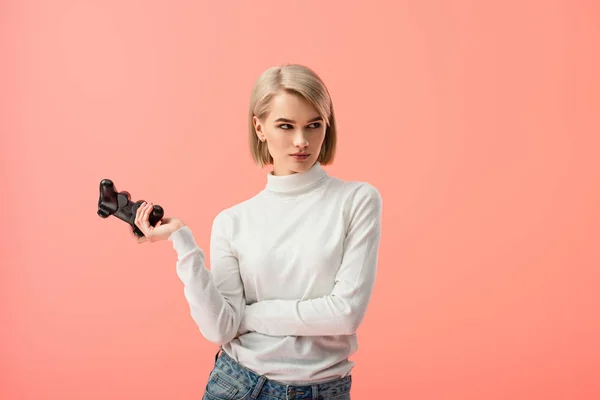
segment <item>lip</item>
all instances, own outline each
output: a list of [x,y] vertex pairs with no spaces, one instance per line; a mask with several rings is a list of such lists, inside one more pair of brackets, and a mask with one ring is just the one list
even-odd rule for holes
[[311,155],[307,153],[293,153],[295,154],[290,154],[290,156],[297,160],[305,160]]

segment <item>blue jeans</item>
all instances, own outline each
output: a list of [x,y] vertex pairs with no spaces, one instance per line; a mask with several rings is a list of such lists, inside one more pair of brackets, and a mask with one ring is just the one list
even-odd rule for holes
[[263,376],[259,375],[239,364],[223,351],[221,355],[217,354],[214,368],[210,374],[202,400],[350,400],[350,392],[352,380],[350,375],[343,378],[337,379],[323,383],[299,386],[291,385],[268,379]]

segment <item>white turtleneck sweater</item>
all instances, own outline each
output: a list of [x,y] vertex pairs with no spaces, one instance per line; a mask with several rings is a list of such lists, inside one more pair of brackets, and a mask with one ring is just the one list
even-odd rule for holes
[[372,185],[363,182],[345,181],[329,176],[320,164],[316,164],[306,172],[283,176],[268,174],[266,187],[255,196],[219,213],[214,220],[210,244],[210,271],[207,267],[203,250],[197,246],[190,228],[186,225],[169,236],[177,255],[176,271],[184,286],[184,292],[193,319],[202,333],[209,341],[222,346],[223,350],[242,365],[268,378],[291,384],[314,383],[346,376],[355,364],[348,359],[357,349],[357,329],[365,314],[375,281],[380,235],[382,204],[380,194]]

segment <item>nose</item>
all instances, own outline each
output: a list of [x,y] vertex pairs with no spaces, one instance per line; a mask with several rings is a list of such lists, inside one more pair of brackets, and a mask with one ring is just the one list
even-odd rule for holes
[[295,147],[302,148],[307,148],[309,144],[306,135],[300,128],[294,137],[294,143]]

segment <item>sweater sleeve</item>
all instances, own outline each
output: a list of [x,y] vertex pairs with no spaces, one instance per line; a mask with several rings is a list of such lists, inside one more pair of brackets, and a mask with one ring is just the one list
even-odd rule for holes
[[198,246],[189,227],[185,226],[171,234],[169,238],[177,255],[176,270],[179,278],[183,283],[184,295],[189,305],[191,316],[205,338],[216,344],[221,345],[230,341],[237,334],[245,304],[243,285],[239,272],[238,261],[230,246],[229,236],[231,231],[231,221],[229,216],[222,212],[214,220],[211,233],[210,248],[211,266],[209,271],[206,266],[204,252]]
[[343,259],[335,280],[335,284],[331,294],[319,298],[304,300],[266,300],[247,305],[244,312],[240,329],[241,334],[251,331],[274,336],[320,336],[353,334],[363,320],[373,289],[376,275],[381,226],[382,201],[379,193],[372,185],[364,184],[356,192],[351,214],[351,220],[343,244],[344,248]]

